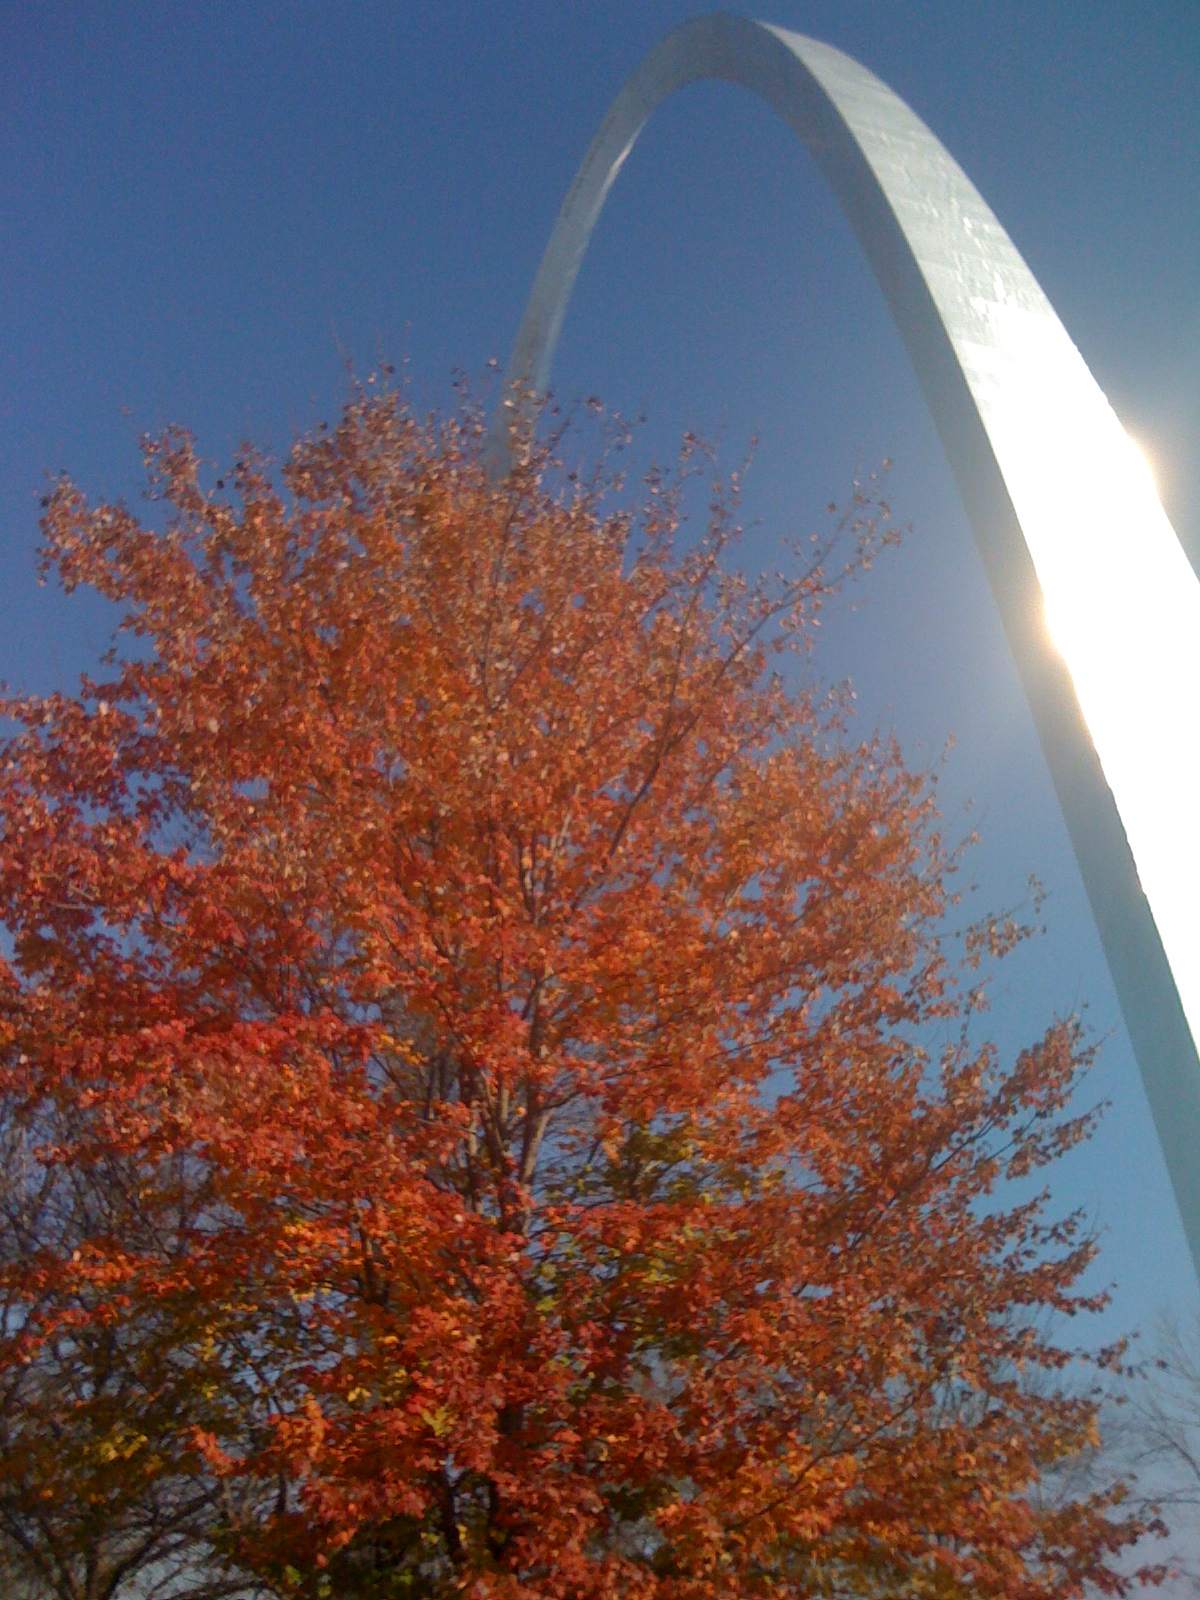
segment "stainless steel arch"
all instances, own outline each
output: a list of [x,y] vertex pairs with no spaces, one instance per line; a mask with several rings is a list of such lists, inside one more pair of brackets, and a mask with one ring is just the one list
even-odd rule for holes
[[[654,48],[613,103],[576,176],[542,260],[510,360],[505,395],[544,390],[571,288],[605,197],[648,116],[665,96],[699,79],[729,79],[757,93],[795,130],[827,177],[870,262],[908,350],[960,490],[1030,705],[1135,1050],[1195,1264],[1200,1272],[1200,910],[1200,585],[1159,504],[1149,474],[1032,274],[973,185],[922,121],[873,74],[829,45],[749,19],[717,14],[689,21]],[[512,412],[502,404],[493,423],[491,449],[506,458]]]

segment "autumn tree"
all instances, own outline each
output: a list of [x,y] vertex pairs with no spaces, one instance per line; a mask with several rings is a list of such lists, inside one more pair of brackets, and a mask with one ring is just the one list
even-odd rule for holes
[[101,1270],[77,1272],[72,1283],[39,1269],[48,1256],[77,1263],[106,1239],[119,1238],[127,1250],[170,1254],[170,1233],[206,1202],[181,1155],[159,1163],[150,1183],[136,1159],[114,1152],[85,1163],[47,1159],[52,1148],[69,1145],[78,1110],[47,1104],[38,1115],[0,1116],[0,1253],[7,1269],[0,1307],[7,1357],[0,1375],[0,1592],[9,1600],[112,1600],[128,1592],[149,1600],[188,1593],[189,1600],[248,1600],[262,1589],[212,1542],[250,1514],[254,1487],[224,1482],[191,1451],[187,1430],[238,1403],[240,1421],[246,1416],[242,1386],[213,1370],[185,1292],[133,1306],[129,1279],[107,1281]]
[[[0,773],[0,915],[11,941],[0,1000],[1,1091],[28,1128],[52,1114],[59,1133],[34,1142],[38,1174],[74,1185],[119,1167],[137,1201],[138,1227],[100,1215],[76,1241],[41,1240],[5,1272],[12,1317],[0,1358],[9,1374],[70,1339],[118,1328],[123,1362],[163,1359],[182,1398],[131,1461],[229,1485],[252,1510],[213,1526],[219,1548],[279,1594],[716,1597],[752,1595],[1075,1596],[1086,1581],[1122,1593],[1116,1559],[1139,1531],[1115,1484],[1056,1499],[1043,1492],[1056,1466],[1095,1441],[1096,1405],[1026,1381],[1072,1359],[1044,1329],[1091,1304],[1076,1287],[1094,1242],[1024,1180],[1088,1132],[1067,1101],[1089,1054],[1075,1020],[1059,1020],[1013,1061],[977,1039],[980,964],[1013,930],[982,923],[957,957],[945,937],[953,874],[928,787],[884,740],[854,741],[832,699],[794,670],[841,567],[824,541],[783,577],[747,583],[731,568],[735,483],[694,532],[682,520],[697,452],[631,510],[605,470],[584,478],[530,439],[502,483],[488,476],[477,419],[419,420],[396,395],[361,392],[336,426],[296,444],[279,478],[249,450],[218,480],[179,431],[146,446],[156,510],[145,521],[57,482],[43,516],[46,568],[121,605],[126,641],[78,694],[12,699]],[[868,564],[886,528],[865,489],[842,524],[852,567]]]

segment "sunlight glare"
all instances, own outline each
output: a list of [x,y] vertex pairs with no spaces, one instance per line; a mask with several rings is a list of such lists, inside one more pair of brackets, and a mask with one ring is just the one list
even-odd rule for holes
[[1159,502],[1152,468],[1143,450],[1125,432],[1056,318],[1040,316],[1009,306],[1000,343],[1010,357],[1005,378],[985,416],[1043,589],[1047,627],[1070,672],[1083,714],[1119,810],[1193,1036],[1200,1040],[1200,830],[1196,822],[1200,777],[1200,584]]

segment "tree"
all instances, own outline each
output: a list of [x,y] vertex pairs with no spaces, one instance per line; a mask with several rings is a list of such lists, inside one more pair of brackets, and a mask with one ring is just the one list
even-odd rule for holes
[[[1004,1191],[1087,1134],[1066,1103],[1089,1054],[1076,1020],[1060,1020],[1010,1064],[975,1039],[979,964],[1016,935],[1004,922],[976,926],[956,967],[943,940],[954,863],[939,840],[931,790],[884,740],[850,741],[836,702],[788,674],[834,584],[824,542],[794,576],[749,584],[728,569],[736,495],[717,491],[708,525],[689,545],[678,536],[690,470],[650,478],[640,512],[615,509],[606,472],[582,479],[529,439],[503,484],[489,479],[474,418],[419,421],[395,394],[356,395],[336,428],[298,442],[277,485],[251,451],[216,485],[181,431],[146,446],[159,527],[58,482],[43,518],[46,567],[119,603],[132,645],[75,696],[13,699],[0,779],[0,915],[13,941],[2,994],[3,1091],[26,1120],[53,1109],[67,1131],[38,1150],[40,1169],[71,1177],[119,1162],[156,1227],[97,1226],[71,1251],[45,1242],[6,1281],[23,1306],[1,1355],[7,1369],[49,1348],[67,1312],[91,1331],[119,1310],[132,1361],[163,1344],[207,1400],[162,1423],[168,1466],[238,1485],[254,1511],[213,1530],[218,1546],[280,1592],[307,1595],[1077,1595],[1086,1580],[1122,1593],[1115,1559],[1138,1535],[1118,1483],[1052,1503],[1039,1490],[1054,1466],[1095,1440],[1095,1401],[1048,1397],[1023,1378],[1068,1362],[1037,1316],[1092,1306],[1074,1287],[1095,1248],[1079,1222]],[[859,489],[844,529],[864,567],[886,533],[881,508]],[[180,1206],[168,1176],[183,1170],[193,1202]]]
[[1161,1561],[1172,1581],[1168,1592],[1172,1595],[1200,1595],[1200,1547],[1196,1536],[1200,1525],[1200,1318],[1194,1313],[1186,1320],[1164,1315],[1157,1326],[1148,1356],[1124,1375],[1124,1381],[1113,1385],[1110,1422],[1106,1431],[1109,1451],[1129,1479],[1144,1515],[1164,1518],[1172,1541]]
[[147,1204],[146,1173],[120,1155],[77,1163],[47,1159],[48,1146],[69,1146],[72,1116],[44,1106],[40,1117],[5,1117],[0,1154],[0,1245],[7,1270],[0,1316],[8,1358],[0,1375],[0,1581],[11,1600],[111,1600],[132,1590],[143,1600],[186,1594],[193,1600],[248,1599],[262,1589],[212,1547],[213,1532],[238,1521],[250,1509],[190,1451],[187,1424],[208,1421],[233,1398],[228,1380],[217,1391],[186,1295],[162,1296],[131,1314],[130,1284],[106,1282],[102,1272],[44,1276],[39,1268],[49,1254],[65,1264],[118,1238],[128,1250],[169,1252],[171,1220],[201,1202],[180,1158],[161,1163],[153,1206]]

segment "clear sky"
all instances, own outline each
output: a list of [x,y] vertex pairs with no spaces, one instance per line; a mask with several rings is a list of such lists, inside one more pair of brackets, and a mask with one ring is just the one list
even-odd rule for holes
[[[455,367],[475,376],[506,351],[561,198],[610,98],[659,35],[703,7],[685,0],[322,0],[234,5],[7,2],[0,12],[0,674],[15,688],[69,687],[106,644],[109,620],[97,604],[36,586],[34,550],[43,473],[64,467],[92,494],[139,496],[138,433],[175,420],[192,426],[206,455],[226,459],[246,435],[279,449],[342,403],[346,368],[406,360],[421,401],[445,401]],[[1064,1203],[1085,1205],[1106,1232],[1101,1280],[1118,1284],[1104,1335],[1196,1298],[1194,1281],[1136,1072],[1054,798],[954,488],[883,301],[817,172],[789,132],[740,89],[702,84],[661,108],[620,176],[580,277],[554,374],[557,392],[647,414],[646,447],[667,458],[687,427],[718,436],[731,464],[756,435],[745,562],[776,561],[775,539],[820,525],[824,502],[844,496],[856,467],[892,457],[891,499],[912,535],[828,628],[819,667],[854,682],[863,728],[894,728],[914,761],[930,763],[956,735],[941,783],[951,833],[981,827],[975,874],[990,904],[1018,898],[1031,871],[1049,886],[1049,935],[1010,967],[997,1000],[996,1032],[1010,1049],[1054,1012],[1084,1006],[1105,1048],[1086,1095],[1113,1101],[1101,1135],[1056,1180]],[[848,49],[892,85],[947,144],[1012,235],[1121,416],[1152,458],[1168,514],[1200,565],[1200,4],[1179,0],[775,0],[755,13]]]

